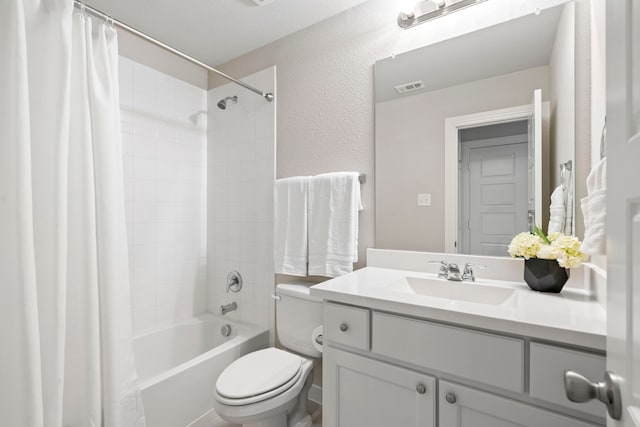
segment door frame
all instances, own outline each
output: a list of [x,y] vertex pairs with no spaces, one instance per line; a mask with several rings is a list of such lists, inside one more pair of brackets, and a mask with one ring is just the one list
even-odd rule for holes
[[[446,118],[445,123],[445,208],[444,252],[449,253],[457,253],[459,206],[458,196],[459,150],[459,143],[458,132],[462,129],[522,120],[529,119],[534,112],[534,106],[529,104],[519,106]],[[542,224],[542,212],[543,185],[536,185],[536,223]],[[547,127],[549,111],[549,102],[543,102],[542,106],[543,128],[543,147],[547,140],[545,131]],[[535,173],[537,177],[542,177],[543,170],[542,166],[545,161],[546,150],[539,146],[540,153],[536,152],[536,157],[542,158],[541,162],[536,162]]]

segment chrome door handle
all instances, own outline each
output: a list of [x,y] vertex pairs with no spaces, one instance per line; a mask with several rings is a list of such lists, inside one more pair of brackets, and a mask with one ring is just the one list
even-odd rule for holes
[[568,370],[564,374],[564,380],[565,390],[567,397],[570,401],[578,403],[587,402],[596,399],[604,403],[611,418],[615,420],[620,420],[622,413],[621,394],[619,384],[619,378],[608,370],[605,374],[604,381],[595,383],[584,376],[574,371]]

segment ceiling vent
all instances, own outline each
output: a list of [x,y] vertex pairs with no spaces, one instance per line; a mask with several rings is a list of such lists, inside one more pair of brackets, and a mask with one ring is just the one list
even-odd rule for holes
[[413,82],[404,84],[395,87],[395,90],[400,94],[409,92],[422,89],[424,88],[424,84],[421,80]]

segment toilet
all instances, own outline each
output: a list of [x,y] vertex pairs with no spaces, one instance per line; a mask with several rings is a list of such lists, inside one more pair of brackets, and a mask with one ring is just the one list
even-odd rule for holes
[[312,332],[322,324],[323,314],[322,300],[311,296],[309,283],[289,283],[276,285],[276,324],[279,342],[288,349],[268,348],[250,353],[236,360],[224,369],[216,382],[214,407],[219,416],[227,421],[247,427],[311,427],[311,419],[307,410],[308,393],[313,381],[312,371],[314,358],[320,358],[321,354],[312,343]]

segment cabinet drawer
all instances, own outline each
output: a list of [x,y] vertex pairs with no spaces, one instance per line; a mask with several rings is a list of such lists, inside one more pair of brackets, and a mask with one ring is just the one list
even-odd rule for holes
[[354,307],[331,303],[325,303],[324,337],[331,342],[357,348],[364,350],[369,350],[370,325],[369,320],[369,310],[361,308]]
[[411,319],[375,312],[372,316],[372,351],[377,354],[460,377],[517,392],[523,392],[524,378],[524,340],[505,337],[424,321]]
[[593,381],[601,381],[606,370],[606,361],[604,356],[597,355],[534,342],[530,346],[530,395],[535,398],[593,415],[602,417],[606,417],[606,409],[602,403],[594,401],[583,403],[575,403],[568,400],[564,388],[564,371],[573,370],[589,378]]

